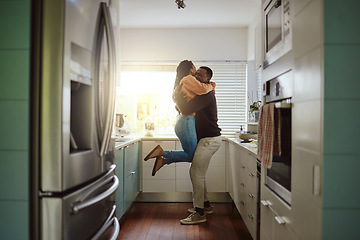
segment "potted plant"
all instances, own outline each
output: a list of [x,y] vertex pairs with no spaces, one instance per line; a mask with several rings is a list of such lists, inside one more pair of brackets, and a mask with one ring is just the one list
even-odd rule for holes
[[257,102],[253,102],[250,106],[250,111],[249,109],[250,116],[249,114],[250,118],[250,121],[258,122],[259,118],[259,110],[261,105],[261,101],[255,101]]

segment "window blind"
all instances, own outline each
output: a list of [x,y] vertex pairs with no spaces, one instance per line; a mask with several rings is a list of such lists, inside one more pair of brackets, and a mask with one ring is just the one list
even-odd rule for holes
[[213,71],[213,76],[212,80],[216,83],[215,93],[217,101],[218,113],[218,124],[222,130],[222,135],[229,137],[233,137],[236,131],[239,131],[240,125],[244,125],[247,117],[246,100],[246,88],[247,70],[247,66],[245,62],[221,62],[217,63],[197,62],[193,62],[197,68],[201,66],[209,66]]
[[[218,61],[216,62],[192,61],[197,68],[201,66],[209,66],[213,71],[213,75],[212,79],[216,84],[215,93],[217,101],[218,113],[218,123],[222,131],[222,135],[229,137],[233,137],[236,131],[239,131],[241,125],[245,125],[247,118],[247,109],[246,105],[247,93],[247,64],[243,61]],[[164,63],[156,62],[123,62],[121,68],[122,71],[140,71],[161,72],[166,71],[175,72],[179,62],[168,62]]]

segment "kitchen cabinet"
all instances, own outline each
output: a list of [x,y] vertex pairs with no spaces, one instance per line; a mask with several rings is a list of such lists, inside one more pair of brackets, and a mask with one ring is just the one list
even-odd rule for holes
[[[162,169],[157,172],[155,176],[152,176],[151,174],[155,159],[151,159],[147,161],[142,161],[142,192],[192,192],[192,186],[189,174],[190,163],[182,162],[163,166]],[[225,141],[223,141],[221,146],[217,152],[215,153],[210,162],[207,174],[207,184],[208,192],[226,192],[225,175]],[[170,141],[142,141],[142,160],[158,143],[165,150],[183,150],[179,140],[172,140]]]
[[115,162],[116,166],[115,173],[119,180],[119,184],[118,189],[117,189],[115,194],[116,210],[116,214],[117,218],[121,218],[121,216],[125,213],[124,204],[124,155],[124,148],[121,148],[115,151]]
[[[206,175],[207,187],[208,192],[226,192],[226,182],[225,178],[226,174],[225,150],[226,141],[222,141],[222,144],[217,152],[213,156],[210,161],[208,170]],[[189,169],[191,165],[188,163],[176,163],[176,192],[192,192],[192,186],[190,177],[189,173]],[[182,150],[180,141],[176,141],[176,150]]]
[[272,202],[268,200],[262,200],[260,204],[261,214],[261,220],[260,224],[261,228],[260,237],[261,240],[293,240],[297,239],[295,235],[292,231],[288,226],[289,220],[286,216],[277,213],[272,206]]
[[[274,193],[264,184],[262,184],[261,185],[260,215],[261,216],[260,227],[260,239],[268,240],[297,239],[293,229],[294,219],[292,208],[294,207],[290,206],[281,199]],[[261,181],[264,183],[265,181],[265,175],[263,175]],[[305,207],[302,212],[306,213],[308,212]],[[266,171],[264,167],[261,168],[262,172]],[[318,239],[316,238],[307,238],[310,239]],[[310,217],[308,221],[312,221]]]
[[140,190],[140,185],[139,162],[139,142],[136,142],[115,151],[115,162],[117,166],[116,170],[116,174],[119,179],[120,183],[115,195],[116,207],[117,205],[116,216],[119,218],[121,218],[131,205],[135,199]]
[[142,153],[141,157],[142,171],[142,192],[176,192],[175,181],[175,164],[165,165],[157,172],[155,176],[152,176],[152,169],[155,161],[155,157],[146,161],[143,160],[148,153],[156,146],[159,145],[165,150],[176,150],[175,142],[176,141],[172,140],[167,141],[142,141]]
[[[175,186],[176,192],[192,192],[192,185],[189,173],[189,171],[191,164],[186,162],[178,162],[180,163],[176,163],[175,168],[176,173],[175,182]],[[175,141],[176,150],[183,150],[181,145],[180,141]]]
[[133,143],[125,148],[124,155],[124,209],[128,209],[131,204],[135,199],[140,190],[140,185],[139,162],[139,143]]
[[248,229],[253,238],[256,239],[258,221],[257,217],[258,211],[257,207],[258,195],[259,192],[258,187],[257,170],[256,157],[255,153],[250,152],[241,146],[232,142],[228,142],[228,171],[227,180],[229,193],[232,198]]

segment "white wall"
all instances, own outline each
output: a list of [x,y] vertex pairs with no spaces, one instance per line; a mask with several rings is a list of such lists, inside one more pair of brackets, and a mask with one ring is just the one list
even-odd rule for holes
[[121,61],[159,61],[180,60],[187,59],[195,61],[208,60],[208,61],[225,60],[247,60],[248,52],[248,32],[247,28],[179,28],[175,29],[161,28],[148,29],[136,28],[122,28],[120,37],[121,41]]
[[260,40],[262,39],[255,39],[260,36],[256,36],[256,31],[259,26],[261,29],[261,20],[262,12],[260,7],[259,9],[248,28],[248,47],[247,51],[248,56],[247,59],[250,60],[254,60],[255,58],[255,51],[257,50],[255,44],[258,40],[262,41]]

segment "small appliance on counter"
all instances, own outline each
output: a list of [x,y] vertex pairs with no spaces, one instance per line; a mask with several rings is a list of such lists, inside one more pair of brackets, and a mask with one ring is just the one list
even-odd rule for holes
[[242,143],[249,143],[250,141],[250,139],[257,139],[258,135],[257,137],[257,133],[253,132],[246,131],[242,132],[241,132],[239,136],[239,137],[242,141]]
[[243,127],[241,125],[240,127],[240,131],[235,133],[235,138],[238,138],[243,143],[249,143],[250,141],[250,139],[257,139],[257,132],[251,131],[243,131]]
[[115,136],[118,137],[123,137],[130,134],[131,132],[131,130],[128,122],[126,118],[126,115],[119,113],[116,114],[115,125]]
[[151,117],[147,117],[144,122],[145,132],[145,136],[152,137],[155,135],[155,123]]

